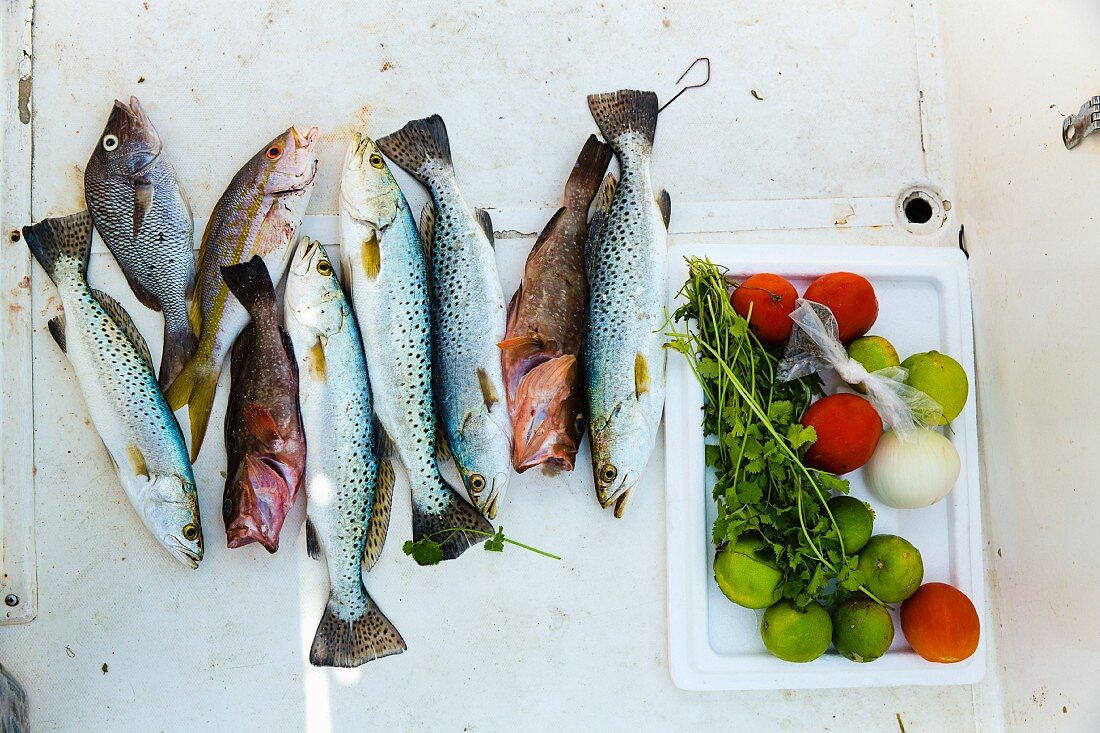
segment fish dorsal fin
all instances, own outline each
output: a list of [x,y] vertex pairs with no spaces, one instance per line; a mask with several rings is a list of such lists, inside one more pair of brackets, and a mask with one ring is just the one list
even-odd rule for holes
[[319,560],[323,559],[323,552],[316,529],[311,520],[307,518],[305,521],[305,526],[307,553],[310,558],[315,560]]
[[92,294],[95,299],[103,308],[111,319],[128,338],[148,366],[150,371],[154,370],[153,363],[148,345],[126,310],[114,298],[102,291],[93,289]]
[[435,219],[435,209],[433,203],[429,200],[424,206],[422,210],[419,225],[419,234],[422,246],[426,256],[430,259],[432,252],[434,239]]
[[491,218],[488,212],[479,208],[475,210],[475,215],[481,228],[485,234],[489,241],[490,245],[495,246],[494,230]]
[[381,267],[381,257],[380,244],[378,230],[372,227],[370,234],[361,244],[361,260],[364,273],[368,279],[373,280],[378,277]]
[[251,434],[264,445],[270,447],[277,441],[282,439],[278,426],[271,412],[266,408],[253,402],[246,402],[243,408],[243,422]]
[[153,204],[155,188],[151,182],[143,180],[136,180],[134,188],[133,225],[133,235],[136,237],[140,231],[147,214],[151,209]]
[[636,398],[640,399],[642,395],[650,391],[651,384],[649,366],[646,358],[642,353],[637,353],[634,366],[635,384],[635,390]]
[[367,530],[362,563],[363,571],[368,572],[373,567],[381,553],[386,538],[391,511],[395,477],[394,469],[391,460],[381,459],[378,463],[378,472],[375,496]]
[[480,388],[484,403],[487,409],[491,410],[495,404],[499,402],[499,396],[489,376],[484,368],[479,367],[477,370],[477,375]]
[[568,211],[566,207],[561,207],[554,214],[545,226],[532,248],[531,252],[528,257],[528,262],[537,257],[542,248],[546,247],[548,243],[554,240],[553,235],[561,223]]
[[671,199],[667,190],[661,189],[658,193],[655,200],[663,219],[666,231],[668,229],[671,215]]
[[49,332],[56,344],[65,352],[66,350],[65,325],[66,323],[64,313],[49,320],[48,325]]

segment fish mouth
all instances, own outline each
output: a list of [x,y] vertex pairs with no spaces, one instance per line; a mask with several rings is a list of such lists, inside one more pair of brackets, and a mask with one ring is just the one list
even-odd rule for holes
[[125,156],[129,162],[137,164],[132,166],[132,176],[139,176],[155,164],[162,154],[163,146],[159,136],[136,96],[131,96],[128,103],[116,99],[111,117],[120,138],[140,139],[146,143],[146,148]]
[[522,473],[541,464],[546,464],[562,471],[570,471],[574,469],[577,446],[569,435],[563,431],[553,430],[541,437],[537,432],[530,440],[516,441],[513,464],[517,473]]
[[617,519],[622,517],[638,479],[636,472],[628,470],[619,482],[605,486],[597,483],[597,497],[599,502],[604,509],[614,506],[614,515]]
[[226,528],[227,540],[227,547],[233,549],[245,546],[254,542],[259,544],[272,554],[278,550],[279,544],[279,530],[256,521],[254,517],[240,517]]
[[478,507],[487,518],[491,520],[496,518],[504,492],[507,480],[506,474],[498,474],[492,481],[490,488],[477,501]]
[[170,535],[166,538],[172,542],[165,544],[172,554],[185,565],[193,569],[197,569],[203,556],[201,549],[197,552],[184,544],[174,536]]
[[318,127],[312,127],[303,135],[296,126],[291,126],[290,131],[295,143],[296,147],[301,148],[310,149],[314,147],[316,143],[318,134]]

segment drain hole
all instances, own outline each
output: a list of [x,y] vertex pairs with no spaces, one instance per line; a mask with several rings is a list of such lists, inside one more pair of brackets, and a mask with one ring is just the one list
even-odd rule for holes
[[916,195],[904,203],[904,211],[907,221],[914,224],[924,224],[930,221],[933,215],[933,208],[931,203],[926,199],[920,195]]

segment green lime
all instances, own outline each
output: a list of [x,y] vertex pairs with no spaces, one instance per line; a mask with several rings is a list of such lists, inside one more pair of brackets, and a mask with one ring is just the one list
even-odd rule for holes
[[750,609],[766,608],[780,599],[780,588],[783,577],[772,558],[761,557],[761,552],[767,545],[760,537],[745,536],[732,545],[728,545],[719,552],[714,563],[715,579],[723,593],[733,602]]
[[923,563],[920,553],[911,543],[900,537],[893,535],[878,535],[871,537],[858,556],[858,570],[863,574],[865,587],[879,599],[886,603],[895,603],[903,601],[913,594],[919,587],[923,578]]
[[843,541],[845,553],[849,555],[854,555],[862,549],[871,537],[874,514],[867,503],[853,497],[844,495],[837,495],[828,500],[828,507],[839,529],[840,535]]
[[943,425],[955,419],[961,412],[967,400],[969,388],[967,376],[962,366],[953,358],[933,350],[925,353],[912,355],[902,362],[901,366],[909,371],[906,383],[928,395],[940,405],[943,411]]
[[833,632],[832,639],[838,652],[850,660],[857,662],[869,662],[879,658],[889,649],[894,637],[894,626],[889,612],[885,607],[865,598],[852,598],[839,603],[832,613]]
[[798,608],[790,599],[784,599],[771,606],[764,612],[761,624],[761,636],[766,648],[775,656],[786,661],[800,663],[812,661],[822,655],[829,647],[832,637],[832,621],[827,611],[818,602],[811,602],[804,611]]
[[854,340],[848,347],[848,355],[857,361],[870,373],[884,368],[898,366],[900,361],[897,351],[888,340],[881,336],[869,335]]

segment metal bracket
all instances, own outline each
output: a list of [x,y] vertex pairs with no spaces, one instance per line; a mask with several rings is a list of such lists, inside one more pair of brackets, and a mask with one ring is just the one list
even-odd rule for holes
[[1062,137],[1066,148],[1072,150],[1086,137],[1100,128],[1100,96],[1095,96],[1082,105],[1078,114],[1066,117],[1063,121]]

